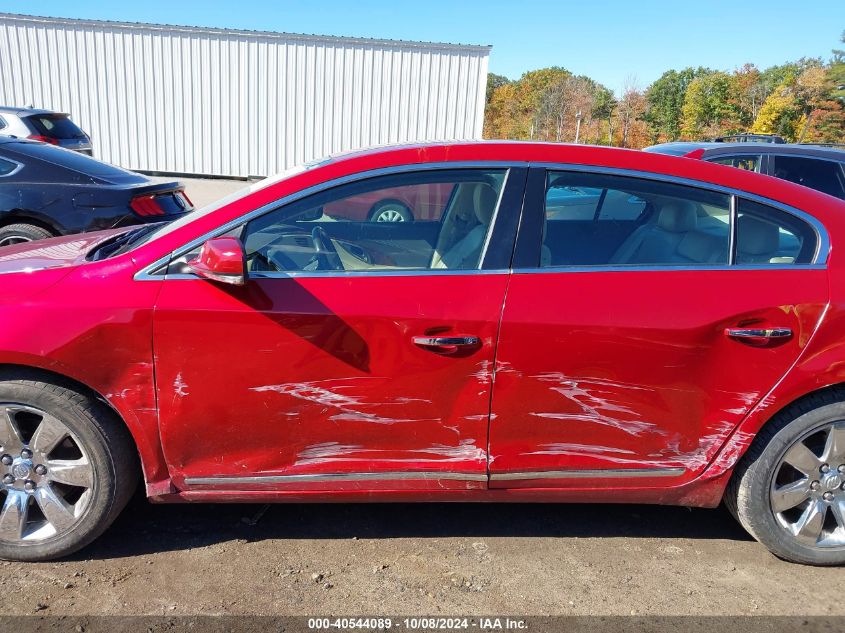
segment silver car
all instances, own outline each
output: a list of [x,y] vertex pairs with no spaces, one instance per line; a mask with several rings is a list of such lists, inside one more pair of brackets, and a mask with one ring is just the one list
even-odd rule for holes
[[68,114],[48,110],[17,107],[0,106],[0,135],[12,136],[37,140],[93,156],[92,146],[90,137],[71,120]]

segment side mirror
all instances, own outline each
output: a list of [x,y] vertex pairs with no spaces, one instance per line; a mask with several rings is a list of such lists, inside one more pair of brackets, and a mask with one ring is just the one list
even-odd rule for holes
[[186,263],[193,273],[205,279],[235,285],[244,285],[246,280],[246,260],[244,248],[240,240],[233,237],[217,237],[208,240],[204,243],[197,258]]

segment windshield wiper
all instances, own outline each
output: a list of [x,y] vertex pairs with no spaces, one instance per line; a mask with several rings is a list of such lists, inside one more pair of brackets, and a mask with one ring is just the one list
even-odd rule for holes
[[87,254],[86,258],[91,261],[97,261],[126,252],[128,250],[141,239],[153,231],[159,228],[163,223],[153,223],[127,232],[105,241],[101,243]]

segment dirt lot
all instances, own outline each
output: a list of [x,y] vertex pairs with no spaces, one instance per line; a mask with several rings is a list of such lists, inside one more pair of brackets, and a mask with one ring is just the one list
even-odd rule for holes
[[[843,615],[842,570],[803,567],[779,561],[750,539],[724,510],[694,510],[640,506],[494,505],[397,505],[155,506],[138,496],[104,537],[69,561],[40,564],[0,563],[0,584],[5,596],[0,614],[135,615],[253,614],[270,615],[441,614],[445,615],[514,614],[598,614],[631,615],[740,614]],[[204,204],[247,184],[242,182],[185,180],[196,205]]]
[[1,563],[0,583],[5,595],[2,614],[134,615],[227,614],[293,615],[418,614],[471,615],[496,613],[656,615],[703,614],[845,614],[841,598],[842,569],[802,567],[777,560],[748,538],[725,511],[636,506],[420,504],[414,505],[151,505],[138,496],[102,539],[68,561],[39,564]]

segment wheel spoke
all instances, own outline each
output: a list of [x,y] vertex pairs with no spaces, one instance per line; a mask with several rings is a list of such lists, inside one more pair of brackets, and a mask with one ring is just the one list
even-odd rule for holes
[[772,492],[772,508],[775,513],[780,513],[795,507],[805,501],[808,497],[810,493],[810,481],[807,477],[795,482],[779,487]]
[[822,462],[803,442],[798,442],[788,450],[784,457],[784,461],[799,471],[809,476],[817,476]]
[[35,494],[35,498],[42,512],[47,520],[57,531],[61,531],[71,525],[75,519],[73,508],[69,505],[58,495],[53,487],[48,485],[43,487],[38,488]]
[[50,453],[64,438],[68,436],[68,430],[61,422],[52,416],[44,414],[41,421],[32,437],[30,444],[34,450],[38,451],[46,455]]
[[830,505],[831,511],[839,528],[845,530],[845,499],[835,499]]
[[0,444],[4,449],[9,450],[17,449],[23,446],[22,438],[13,417],[15,409],[9,407],[0,408]]
[[85,457],[75,460],[49,460],[44,463],[47,468],[47,476],[49,480],[77,487],[90,488],[93,484],[93,471],[91,465]]
[[826,505],[817,501],[813,501],[807,507],[801,516],[793,526],[793,532],[796,538],[810,545],[816,545],[819,539],[824,523],[826,509]]
[[829,464],[842,463],[845,459],[845,423],[840,422],[831,426],[827,439],[823,455],[823,460]]
[[2,509],[0,512],[0,539],[9,541],[18,540],[22,538],[27,517],[28,505],[28,495],[22,492],[15,490],[10,490],[7,495]]

